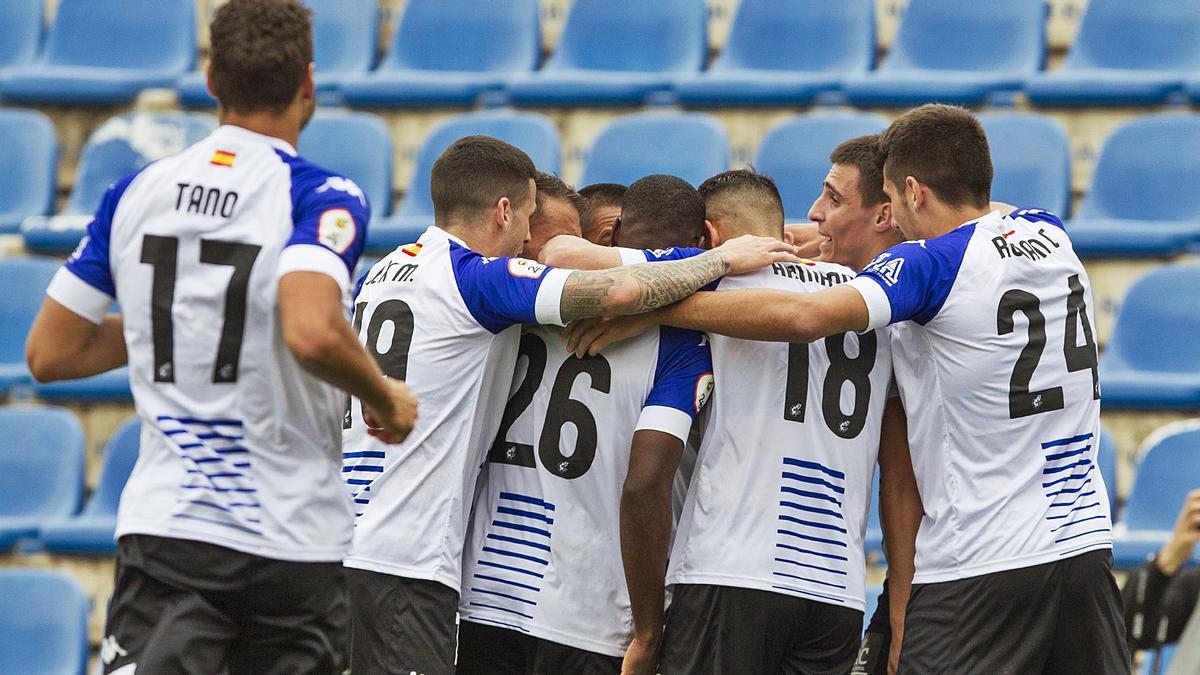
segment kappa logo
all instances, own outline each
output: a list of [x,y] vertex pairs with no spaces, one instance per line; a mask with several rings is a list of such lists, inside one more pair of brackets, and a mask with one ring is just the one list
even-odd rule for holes
[[356,225],[350,212],[343,208],[334,208],[323,211],[318,222],[318,242],[340,254],[344,253],[354,241],[357,235]]
[[357,198],[364,208],[368,206],[365,194],[359,186],[351,179],[339,176],[330,176],[324,183],[314,191],[319,194],[331,190],[343,192]]
[[650,252],[656,258],[662,258],[670,254],[674,251],[674,247],[663,249],[655,249]]
[[85,234],[69,257],[69,261],[77,261],[85,250],[90,240],[90,236]]
[[508,265],[508,270],[511,276],[520,278],[537,279],[541,277],[546,270],[546,266],[524,258],[510,258]]
[[695,411],[698,413],[706,405],[714,390],[714,379],[712,373],[703,373],[697,381],[694,398]]
[[109,665],[119,657],[123,657],[128,655],[127,651],[119,645],[114,635],[108,635],[101,641],[100,648],[100,655],[101,659],[105,665]]
[[890,260],[878,262],[868,267],[868,270],[875,273],[890,287],[896,285],[899,280],[899,276],[905,261],[905,258],[894,258]]

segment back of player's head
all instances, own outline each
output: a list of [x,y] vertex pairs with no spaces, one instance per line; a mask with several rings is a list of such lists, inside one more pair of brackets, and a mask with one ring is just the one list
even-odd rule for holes
[[673,175],[657,174],[644,177],[629,186],[622,200],[619,230],[613,239],[621,246],[637,248],[656,248],[696,246],[705,234],[705,209],[703,197],[686,181]]
[[470,219],[488,211],[506,196],[513,205],[522,204],[531,197],[529,181],[536,178],[537,172],[531,159],[525,152],[503,141],[489,136],[473,135],[456,140],[439,156],[432,169],[430,186],[436,221],[443,226],[456,219]]
[[874,207],[888,200],[883,190],[883,166],[879,146],[880,134],[872,134],[851,139],[839,144],[830,155],[831,164],[854,167],[858,172],[857,190],[858,189],[862,207]]
[[210,80],[216,97],[223,107],[241,113],[261,111],[282,112],[295,99],[313,60],[313,45],[311,13],[299,0],[231,0],[217,10],[211,24]]
[[909,111],[897,118],[881,136],[880,145],[886,179],[899,191],[903,191],[906,178],[910,176],[929,188],[939,200],[952,207],[966,207],[985,208],[989,202],[993,171],[986,134],[974,115],[962,107],[939,104],[927,104]]
[[585,207],[581,215],[581,221],[584,237],[590,239],[591,232],[603,224],[601,217],[615,210],[619,210],[626,191],[626,186],[614,183],[596,183],[584,187],[579,190],[579,194],[585,199]]
[[782,237],[784,215],[782,201],[775,182],[772,178],[749,167],[745,169],[729,170],[710,177],[700,185],[699,192],[704,201],[708,220],[733,235],[753,234],[761,236]]
[[535,176],[537,209],[542,210],[545,199],[556,199],[568,202],[581,217],[585,207],[586,201],[584,197],[556,175],[546,172],[538,171]]

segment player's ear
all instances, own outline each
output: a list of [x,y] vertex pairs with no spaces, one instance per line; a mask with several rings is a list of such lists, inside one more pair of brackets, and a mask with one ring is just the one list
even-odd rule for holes
[[514,217],[511,200],[507,196],[499,198],[493,209],[493,219],[496,226],[501,230],[506,230],[512,223]]
[[315,98],[315,64],[311,62],[307,66],[306,74],[301,86],[302,94],[303,98],[307,100]]
[[621,223],[621,219],[620,216],[614,218],[610,231],[609,241],[611,246],[620,246],[619,242],[619,234]]
[[882,233],[894,228],[891,206],[889,201],[885,200],[876,207],[873,225],[873,229],[877,232]]
[[208,61],[205,66],[206,88],[210,96],[215,99],[217,98],[214,86],[213,87],[211,72],[211,61]]
[[705,236],[709,248],[716,248],[723,242],[717,228],[709,219],[704,220]]
[[924,193],[924,187],[912,176],[905,177],[905,188],[904,199],[909,200],[911,206],[915,209],[921,208],[925,204],[926,196]]

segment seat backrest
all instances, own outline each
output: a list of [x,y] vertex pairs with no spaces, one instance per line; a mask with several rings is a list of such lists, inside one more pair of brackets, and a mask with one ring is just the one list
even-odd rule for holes
[[530,71],[536,67],[541,50],[537,0],[507,0],[500,2],[485,0],[409,0],[399,21],[383,68],[447,71],[498,72]]
[[1200,288],[1200,264],[1177,264],[1157,267],[1144,275],[1133,284],[1122,303],[1103,357],[1102,365],[1105,370],[1130,368],[1158,372],[1200,374],[1200,322],[1200,306],[1195,299],[1196,289]]
[[52,673],[66,675],[84,675],[88,658],[88,640],[87,627],[88,599],[79,585],[67,574],[51,570],[8,568],[0,571],[0,673]]
[[391,136],[384,121],[376,115],[363,112],[323,111],[314,116],[299,138],[298,152],[307,160],[348,177],[359,185],[369,198],[373,218],[389,215],[392,192],[392,168],[393,156]]
[[1118,466],[1116,445],[1109,431],[1102,426],[1097,451],[1097,459],[1098,467],[1105,482],[1113,517],[1115,518],[1118,510],[1118,498],[1117,494],[1118,482],[1117,468]]
[[196,52],[195,1],[189,0],[61,0],[48,39],[44,57],[46,62],[55,65],[96,66],[146,70],[162,70],[183,74],[194,66]]
[[0,408],[0,516],[66,516],[78,512],[82,495],[84,460],[84,437],[81,424],[73,414],[63,408],[21,407]]
[[26,337],[45,296],[45,291],[61,264],[54,259],[38,257],[14,257],[0,259],[0,288],[4,289],[4,300],[0,304],[0,363],[25,363],[24,348]]
[[546,65],[546,69],[575,68],[593,70],[659,72],[693,72],[701,69],[707,50],[705,0],[574,0],[569,12],[554,54]]
[[0,146],[0,216],[9,215],[16,217],[48,214],[53,210],[56,187],[58,145],[53,125],[45,115],[38,111],[13,109],[0,109],[0,138],[4,139]]
[[105,447],[103,458],[103,465],[98,483],[84,510],[86,515],[116,515],[122,490],[138,458],[140,446],[141,426],[139,417],[135,416],[121,425],[114,433]]
[[1104,143],[1095,166],[1091,185],[1080,208],[1080,218],[1114,218],[1159,221],[1189,221],[1200,220],[1200,122],[1200,115],[1187,113],[1165,113],[1136,118],[1116,129]]
[[1140,70],[1200,71],[1200,4],[1192,0],[1156,0],[1152,2],[1139,2],[1127,0],[1088,0],[1078,31],[1064,63],[1064,68],[1114,68]]
[[216,127],[215,117],[202,113],[165,112],[161,113],[134,113],[111,118],[92,133],[82,151],[74,186],[63,212],[69,214],[89,214],[95,211],[108,187],[125,176],[160,158],[177,153],[211,133]]
[[596,137],[585,160],[581,185],[608,182],[627,185],[649,174],[668,174],[680,177],[696,186],[709,177],[728,168],[731,161],[730,141],[724,128],[716,118],[704,113],[649,112],[625,115],[613,121]]
[[1035,207],[1048,210],[1063,218],[1067,217],[1070,204],[1070,151],[1068,135],[1062,125],[1052,118],[1040,115],[1017,113],[985,113],[977,116],[988,137],[994,171],[991,195],[994,201],[1006,202],[1021,207]]
[[305,4],[314,11],[313,20],[314,59],[317,79],[324,73],[359,73],[368,71],[374,63],[378,46],[379,24],[379,6],[377,0],[305,0]]
[[774,178],[783,201],[785,217],[790,222],[807,220],[808,209],[821,192],[823,182],[831,166],[829,158],[835,147],[844,141],[864,135],[880,133],[887,127],[887,120],[880,116],[868,113],[825,113],[791,117],[781,121],[771,128],[761,142],[753,165],[757,170]]
[[912,68],[942,70],[995,71],[1031,73],[1043,67],[1045,55],[1044,25],[1047,15],[1046,0],[989,0],[985,2],[964,2],[960,0],[910,0],[903,14],[893,46],[881,68]]
[[1130,530],[1172,530],[1188,492],[1200,488],[1200,423],[1193,421],[1172,424],[1162,428],[1147,440],[1148,447],[1139,461],[1133,486],[1121,521]]
[[[729,68],[836,72],[847,73],[868,70],[873,62],[876,49],[873,0],[844,0],[834,3],[823,0],[740,0],[725,47],[713,66],[714,71]],[[799,45],[819,45],[819,48],[804,48]]]
[[5,27],[0,33],[0,68],[31,63],[36,55],[43,36],[44,0],[7,0],[0,4],[0,26]]
[[480,134],[494,137],[516,146],[526,152],[539,170],[554,173],[559,171],[561,159],[561,145],[557,128],[550,119],[540,114],[505,110],[494,110],[460,115],[450,119],[433,130],[425,140],[417,154],[414,173],[397,214],[404,216],[433,216],[433,207],[430,191],[430,177],[434,163],[444,150],[455,141],[466,136]]

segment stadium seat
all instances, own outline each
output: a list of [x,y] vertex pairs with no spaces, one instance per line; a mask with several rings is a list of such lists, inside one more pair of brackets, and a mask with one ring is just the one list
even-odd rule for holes
[[4,29],[0,34],[0,69],[15,66],[27,65],[33,61],[38,51],[44,31],[43,25],[45,5],[45,0],[8,0],[0,4],[0,24]]
[[820,192],[822,184],[830,168],[829,156],[837,145],[852,138],[881,132],[887,127],[887,119],[874,114],[852,113],[827,113],[798,116],[783,120],[769,130],[760,144],[754,163],[756,170],[775,178],[783,201],[787,222],[805,221],[810,207]]
[[348,177],[363,189],[371,205],[372,222],[389,214],[392,195],[392,169],[393,153],[391,137],[388,128],[382,119],[371,113],[321,110],[310,122],[301,134],[297,150],[303,158]]
[[626,115],[616,119],[599,133],[585,158],[581,185],[608,182],[627,185],[648,174],[670,174],[680,177],[696,186],[707,178],[728,168],[731,161],[730,141],[724,128],[714,117],[703,113],[647,112]]
[[56,178],[58,147],[54,126],[44,114],[32,110],[0,109],[0,136],[4,141],[0,146],[0,234],[17,233],[26,217],[49,214],[53,208],[56,191]]
[[[707,72],[682,76],[673,83],[675,92],[682,104],[698,106],[765,105],[808,105],[819,92],[838,88],[844,75],[867,72],[873,62],[876,49],[873,0],[844,0],[836,4],[818,0],[742,0],[735,15],[724,49]],[[798,45],[819,45],[819,48],[797,48]]]
[[[369,71],[374,62],[378,44],[379,26],[379,8],[377,0],[304,0],[304,4],[313,10],[313,27],[315,78],[318,93],[339,91],[342,82],[347,76],[364,74]],[[177,86],[180,104],[187,107],[215,107],[217,101],[208,94],[204,69],[188,73],[180,79]]]
[[0,408],[0,552],[9,549],[19,539],[36,537],[41,522],[49,518],[67,516],[77,512],[82,498],[84,466],[84,436],[82,426],[73,414],[62,408],[10,407]]
[[1157,0],[1153,2],[1132,2],[1128,0],[1089,0],[1073,44],[1061,68],[1032,77],[1025,88],[1031,103],[1044,106],[1136,105],[1160,105],[1181,90],[1185,79],[1200,72],[1200,4],[1192,0]]
[[193,67],[196,53],[195,0],[61,0],[41,58],[34,64],[6,69],[0,77],[0,96],[9,102],[34,102],[48,104],[81,104],[114,105],[130,103],[144,88],[173,87],[178,77]]
[[103,466],[98,483],[82,512],[75,516],[50,519],[42,523],[39,529],[39,540],[44,549],[51,552],[79,555],[116,555],[116,546],[114,538],[117,512],[121,493],[138,457],[141,428],[140,420],[136,416],[123,424],[108,442],[103,455]]
[[901,107],[933,102],[967,105],[980,105],[994,92],[1019,90],[1026,80],[1044,65],[1045,53],[1044,26],[1047,14],[1045,0],[992,0],[988,2],[963,2],[959,0],[911,0],[902,18],[891,50],[877,71],[847,78],[844,87],[847,99],[854,105]]
[[87,624],[88,614],[88,600],[84,592],[69,575],[51,570],[9,568],[0,571],[0,672],[45,675],[85,675],[89,652]]
[[211,133],[217,127],[214,118],[207,114],[191,113],[135,113],[110,118],[93,133],[83,149],[74,185],[62,215],[45,218],[29,218],[22,227],[26,247],[33,252],[69,252],[78,244],[91,217],[109,186],[121,178],[162,157],[179,152]]
[[1097,451],[1097,464],[1106,485],[1107,493],[1113,517],[1116,518],[1118,511],[1118,497],[1117,490],[1118,484],[1117,465],[1117,452],[1115,442],[1107,429],[1102,426]]
[[1049,117],[1019,113],[985,113],[977,116],[988,136],[994,170],[991,199],[1021,207],[1034,207],[1048,210],[1062,218],[1067,218],[1071,199],[1069,138],[1062,124]]
[[699,72],[707,53],[705,5],[703,0],[574,0],[555,51],[541,71],[512,77],[506,86],[513,103],[529,105],[639,105],[653,92],[668,89],[674,79],[682,75]]
[[1083,201],[1078,215],[1068,228],[1076,252],[1085,257],[1164,257],[1183,252],[1189,245],[1200,241],[1200,174],[1200,114],[1167,113],[1139,117],[1119,127],[1104,143],[1095,168],[1091,186]]
[[1146,448],[1138,464],[1134,483],[1120,520],[1114,530],[1114,559],[1116,567],[1125,568],[1140,566],[1169,539],[1180,510],[1189,491],[1200,488],[1200,423],[1194,420],[1166,425],[1146,440]]
[[558,173],[561,160],[561,146],[557,128],[551,120],[540,114],[507,110],[492,110],[456,116],[434,129],[425,140],[417,154],[413,176],[395,215],[390,218],[373,220],[368,232],[367,248],[376,251],[390,251],[399,245],[414,242],[426,228],[433,224],[433,205],[430,193],[430,176],[434,162],[449,145],[464,136],[482,134],[498,138],[525,150],[539,170]]
[[1196,304],[1195,291],[1200,288],[1200,264],[1162,266],[1152,270],[1135,282],[1126,295],[1101,362],[1102,401],[1105,409],[1162,410],[1200,410],[1200,342],[1196,337],[1200,332],[1200,306]]
[[363,106],[471,106],[482,93],[500,88],[508,75],[534,69],[540,54],[540,37],[537,0],[508,0],[501,2],[474,0],[409,0],[401,17],[385,60],[375,72],[343,77],[342,91],[347,104]]
[[25,340],[35,316],[43,301],[45,289],[60,266],[59,262],[49,258],[0,258],[0,288],[4,289],[5,299],[0,305],[0,399],[9,392],[12,387],[31,384],[32,380],[27,368],[24,353]]

